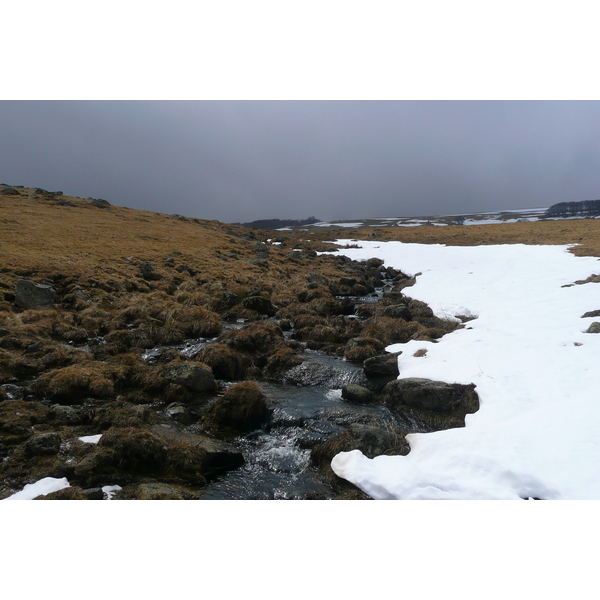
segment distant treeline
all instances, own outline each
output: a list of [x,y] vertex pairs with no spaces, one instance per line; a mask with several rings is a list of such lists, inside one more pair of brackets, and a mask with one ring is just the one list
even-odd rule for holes
[[267,219],[257,220],[245,223],[234,223],[248,228],[261,229],[269,229],[273,230],[288,227],[300,226],[313,224],[319,222],[319,219],[312,216],[303,220],[295,220]]
[[545,217],[562,217],[583,216],[588,217],[600,215],[600,200],[584,200],[586,201],[572,202],[563,202],[552,205],[545,213]]

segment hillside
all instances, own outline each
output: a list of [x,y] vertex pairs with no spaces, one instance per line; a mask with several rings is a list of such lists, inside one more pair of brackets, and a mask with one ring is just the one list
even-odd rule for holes
[[[237,402],[240,413],[254,428],[272,408],[254,382],[281,381],[281,376],[295,366],[309,364],[304,348],[362,365],[365,360],[379,356],[385,345],[409,340],[435,340],[461,325],[434,317],[426,306],[401,292],[415,281],[378,260],[354,262],[342,256],[316,254],[335,247],[330,242],[339,237],[459,245],[522,243],[533,244],[580,244],[573,252],[600,257],[600,220],[545,221],[446,227],[368,227],[276,232],[256,230],[183,216],[130,209],[31,188],[0,186],[0,435],[0,499],[44,477],[68,478],[72,486],[60,497],[85,499],[107,484],[120,485],[126,498],[200,497],[203,484],[216,473],[237,468],[243,455],[231,442],[241,424],[230,420]],[[336,479],[324,460],[319,472],[335,498],[363,497],[355,488]],[[379,301],[359,305],[357,298],[370,296],[385,278],[390,294]],[[304,442],[314,450],[317,438]]]

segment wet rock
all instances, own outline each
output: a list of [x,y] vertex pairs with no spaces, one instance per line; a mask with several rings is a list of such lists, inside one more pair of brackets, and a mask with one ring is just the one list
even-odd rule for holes
[[186,500],[199,499],[201,496],[178,486],[173,486],[168,484],[155,482],[157,483],[145,483],[138,486],[133,493],[133,497],[138,500]]
[[246,381],[234,385],[227,389],[224,395],[208,406],[204,412],[202,420],[208,428],[218,430],[232,430],[238,432],[251,431],[258,428],[266,422],[270,413],[265,396],[256,382]]
[[56,296],[56,290],[50,285],[37,283],[33,281],[24,279],[19,279],[16,285],[15,304],[21,308],[38,310],[52,307]]
[[165,414],[170,418],[179,423],[186,425],[190,424],[192,421],[191,415],[189,413],[182,404],[174,403],[170,403],[165,410]]
[[369,458],[381,455],[408,455],[410,447],[402,431],[389,429],[370,425],[356,423],[349,426],[348,430],[336,435],[322,443],[315,446],[311,452],[311,463],[318,468],[330,470],[330,463],[334,456],[341,452],[346,452],[358,449]]
[[285,374],[284,381],[289,384],[310,387],[323,387],[333,389],[340,389],[346,385],[359,379],[361,375],[360,371],[310,361],[306,361],[301,364],[291,369]]
[[363,362],[363,367],[365,375],[369,378],[390,378],[396,379],[399,375],[399,370],[397,357],[402,353],[400,352],[372,356]]
[[36,435],[28,440],[25,445],[25,450],[27,454],[31,456],[56,454],[59,452],[61,443],[61,438],[58,433],[50,432]]
[[214,391],[218,388],[212,372],[207,366],[200,363],[188,362],[176,365],[166,366],[162,372],[162,377],[173,383],[180,385],[190,391],[200,393],[209,393]]
[[341,392],[342,398],[348,402],[358,404],[368,404],[374,402],[376,399],[376,395],[368,389],[362,386],[355,384],[350,384],[343,387]]
[[220,440],[216,440],[205,435],[183,432],[164,424],[159,424],[152,427],[151,431],[169,440],[183,443],[198,447],[204,451],[205,455],[205,472],[208,476],[215,475],[237,468],[245,462],[242,453],[232,445]]
[[475,396],[474,385],[450,384],[443,382],[420,378],[406,378],[389,382],[383,390],[384,400],[387,406],[394,408],[400,405],[408,406],[413,408],[446,412],[454,410]]

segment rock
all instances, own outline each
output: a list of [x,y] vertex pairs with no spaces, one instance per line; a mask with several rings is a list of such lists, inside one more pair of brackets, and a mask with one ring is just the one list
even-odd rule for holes
[[399,374],[398,362],[397,358],[402,352],[395,352],[397,353],[392,353],[374,356],[365,360],[363,363],[364,374],[369,378],[378,378],[382,377],[397,378]]
[[90,199],[90,204],[95,207],[103,209],[106,208],[110,207],[111,205],[107,200],[103,199],[92,199],[91,201]]
[[374,402],[376,398],[375,394],[365,387],[355,384],[349,384],[343,387],[341,394],[343,399],[351,403],[362,404],[368,404]]
[[600,333],[600,323],[598,322],[592,322],[586,331],[586,333]]
[[57,454],[60,449],[61,442],[61,438],[58,433],[50,432],[36,435],[28,440],[25,445],[25,451],[29,456],[40,455]]
[[366,261],[366,266],[369,267],[373,268],[377,268],[381,267],[384,263],[383,259],[373,257],[375,258],[371,258]]
[[23,279],[19,279],[16,285],[15,304],[21,308],[28,309],[38,310],[52,307],[56,296],[56,292],[52,286],[44,284],[40,284],[30,280]]
[[242,303],[245,308],[252,310],[262,315],[274,316],[276,310],[272,303],[270,299],[263,296],[251,296],[243,299]]
[[232,385],[225,394],[207,407],[203,415],[203,423],[210,428],[220,430],[224,429],[239,432],[251,431],[258,428],[266,422],[270,413],[265,397],[257,383],[252,381],[247,381]]
[[477,396],[474,390],[476,385],[449,384],[444,382],[420,378],[407,378],[392,381],[386,385],[383,391],[384,402],[391,409],[401,406],[406,406],[417,409],[423,409],[436,412],[450,412],[464,405],[470,407]]
[[84,490],[77,486],[70,486],[60,490],[36,497],[34,500],[87,500],[88,498]]
[[21,196],[20,192],[13,187],[11,186],[3,185],[1,186],[0,187],[0,194],[5,195],[16,195]]
[[600,310],[592,310],[594,311],[589,311],[583,314],[582,317],[583,318],[596,317],[600,316]]
[[151,264],[146,262],[142,262],[138,266],[142,276],[146,280],[153,280],[160,279],[160,275],[155,272]]
[[340,389],[350,383],[357,381],[361,375],[361,371],[350,370],[341,366],[337,367],[317,362],[305,361],[294,367],[287,372],[284,377],[284,381],[289,384],[310,387],[321,387],[333,389]]
[[243,454],[236,447],[223,441],[213,439],[205,435],[181,432],[164,424],[159,424],[152,427],[151,431],[172,441],[177,441],[199,447],[206,453],[205,464],[205,471],[207,475],[216,475],[241,466],[244,462]]
[[51,407],[57,422],[64,425],[81,425],[86,419],[86,414],[82,411],[76,409],[71,406],[58,404]]
[[189,413],[181,404],[177,403],[170,403],[165,410],[165,414],[170,418],[179,423],[186,425],[190,424],[192,421],[191,415]]
[[349,426],[348,430],[336,435],[322,443],[315,446],[311,452],[311,463],[318,468],[330,469],[330,463],[334,456],[340,452],[346,452],[357,449],[370,458],[381,455],[408,455],[410,447],[404,436],[404,432],[371,425],[355,423]]
[[411,320],[412,316],[409,308],[404,304],[396,304],[385,307],[383,314],[385,316],[395,318],[400,318],[406,320]]
[[269,264],[267,260],[263,258],[252,258],[247,260],[247,262],[255,265],[260,267],[269,268]]
[[308,273],[307,277],[310,282],[316,283],[320,285],[328,286],[330,284],[329,283],[328,279],[321,275],[316,273]]
[[157,482],[155,483],[145,483],[138,486],[133,493],[133,497],[138,500],[183,500],[200,499],[200,495],[184,489],[180,487]]
[[207,366],[200,363],[187,362],[176,365],[165,367],[161,375],[170,382],[180,385],[193,392],[206,393],[216,391],[217,387],[212,371]]

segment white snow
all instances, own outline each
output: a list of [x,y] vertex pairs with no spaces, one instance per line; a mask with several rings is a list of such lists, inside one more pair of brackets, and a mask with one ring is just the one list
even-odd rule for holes
[[98,435],[84,436],[77,438],[84,443],[88,443],[97,444],[101,438],[103,434],[96,434]]
[[104,486],[101,488],[104,493],[107,497],[106,499],[111,501],[113,497],[116,493],[122,489],[121,486],[117,485],[112,485],[114,486]]
[[70,486],[67,478],[58,478],[46,477],[32,484],[28,484],[20,491],[4,499],[7,500],[31,500],[41,495],[46,495]]
[[[466,427],[432,433],[407,435],[412,451],[406,456],[380,456],[370,460],[357,450],[336,455],[331,463],[334,471],[377,499],[515,499],[533,497],[548,499],[600,499],[600,407],[597,378],[600,335],[584,333],[594,318],[580,318],[584,312],[600,308],[600,286],[594,283],[568,286],[600,271],[598,258],[573,256],[566,246],[538,246],[516,245],[463,247],[361,241],[361,248],[339,250],[353,259],[382,258],[386,264],[412,275],[420,271],[416,285],[404,290],[406,295],[427,302],[438,316],[477,315],[476,319],[465,323],[465,328],[444,336],[438,343],[415,341],[386,348],[390,351],[403,350],[399,358],[400,378],[419,377],[466,384],[475,382],[481,405],[477,413],[466,416]],[[412,356],[420,347],[428,350],[424,357]],[[338,240],[343,245],[354,240]]]

